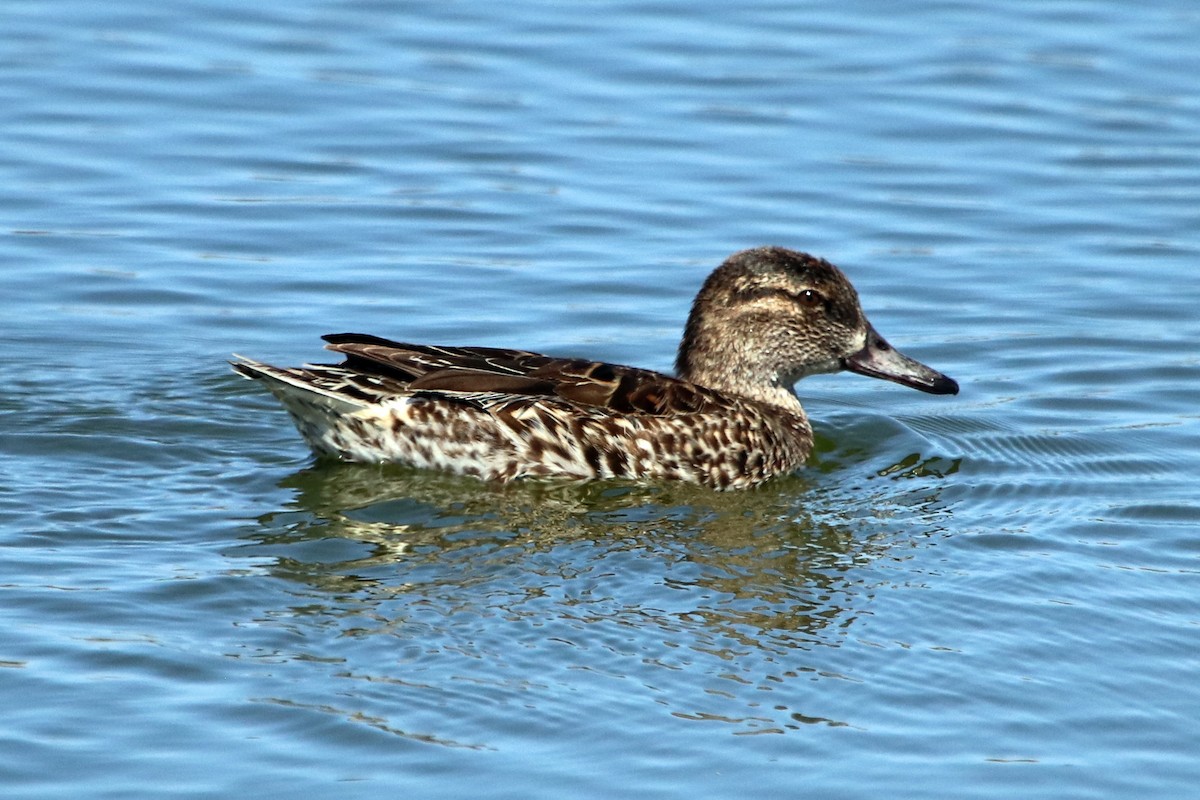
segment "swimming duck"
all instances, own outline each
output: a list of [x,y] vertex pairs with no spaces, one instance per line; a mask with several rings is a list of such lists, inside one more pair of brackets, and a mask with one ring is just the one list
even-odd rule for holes
[[958,394],[956,381],[896,351],[877,333],[862,312],[856,291],[840,270],[824,259],[778,247],[762,247],[733,254],[707,278],[692,306],[676,360],[677,378],[645,369],[501,348],[416,345],[355,333],[326,335],[326,348],[345,357],[341,364],[280,368],[239,356],[232,368],[245,377],[263,382],[286,408],[315,454],[358,462],[394,462],[501,481],[547,477],[689,481],[722,490],[748,488],[801,467],[810,455],[814,433],[792,385],[807,375],[849,370],[935,394]]

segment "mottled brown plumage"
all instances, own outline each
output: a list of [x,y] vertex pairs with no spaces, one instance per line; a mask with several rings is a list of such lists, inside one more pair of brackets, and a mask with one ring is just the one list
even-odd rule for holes
[[326,335],[327,348],[346,357],[342,364],[281,368],[242,358],[232,365],[241,375],[262,381],[282,401],[315,453],[353,461],[396,462],[504,481],[523,477],[614,478],[690,481],[721,489],[750,487],[802,465],[812,449],[812,430],[792,387],[804,375],[849,369],[937,394],[957,393],[956,382],[896,352],[877,334],[863,315],[854,289],[839,270],[824,260],[781,248],[767,247],[736,253],[708,277],[693,305],[677,357],[678,378],[638,368],[498,348],[413,345],[360,334]]

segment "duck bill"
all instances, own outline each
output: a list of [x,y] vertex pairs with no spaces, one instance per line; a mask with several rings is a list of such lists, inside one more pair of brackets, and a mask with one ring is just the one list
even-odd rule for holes
[[872,327],[868,326],[865,346],[858,352],[841,360],[844,368],[862,375],[887,380],[925,392],[939,395],[959,393],[958,383],[945,375],[899,352],[883,339]]

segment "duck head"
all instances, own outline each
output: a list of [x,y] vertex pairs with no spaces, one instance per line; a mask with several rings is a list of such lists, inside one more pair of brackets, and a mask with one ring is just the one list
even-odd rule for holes
[[829,262],[810,255],[778,247],[763,247],[735,253],[709,276],[693,303],[676,363],[680,377],[714,389],[788,406],[796,402],[792,385],[807,375],[847,370],[894,382],[933,394],[957,394],[959,387],[953,379],[897,351],[875,330],[862,311],[857,293],[843,273]]

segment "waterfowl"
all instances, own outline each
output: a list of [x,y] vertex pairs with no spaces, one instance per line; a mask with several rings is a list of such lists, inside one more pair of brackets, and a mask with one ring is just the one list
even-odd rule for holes
[[675,377],[644,369],[509,349],[406,344],[364,334],[344,333],[324,336],[326,348],[345,357],[340,364],[281,368],[236,355],[233,370],[264,385],[281,401],[315,454],[358,462],[391,462],[449,471],[495,481],[548,477],[689,481],[722,490],[747,488],[801,467],[811,453],[814,433],[792,385],[807,375],[848,370],[936,394],[958,394],[956,381],[896,351],[877,333],[863,313],[855,290],[840,270],[824,259],[778,247],[763,247],[735,253],[709,275],[693,303],[678,352]]

